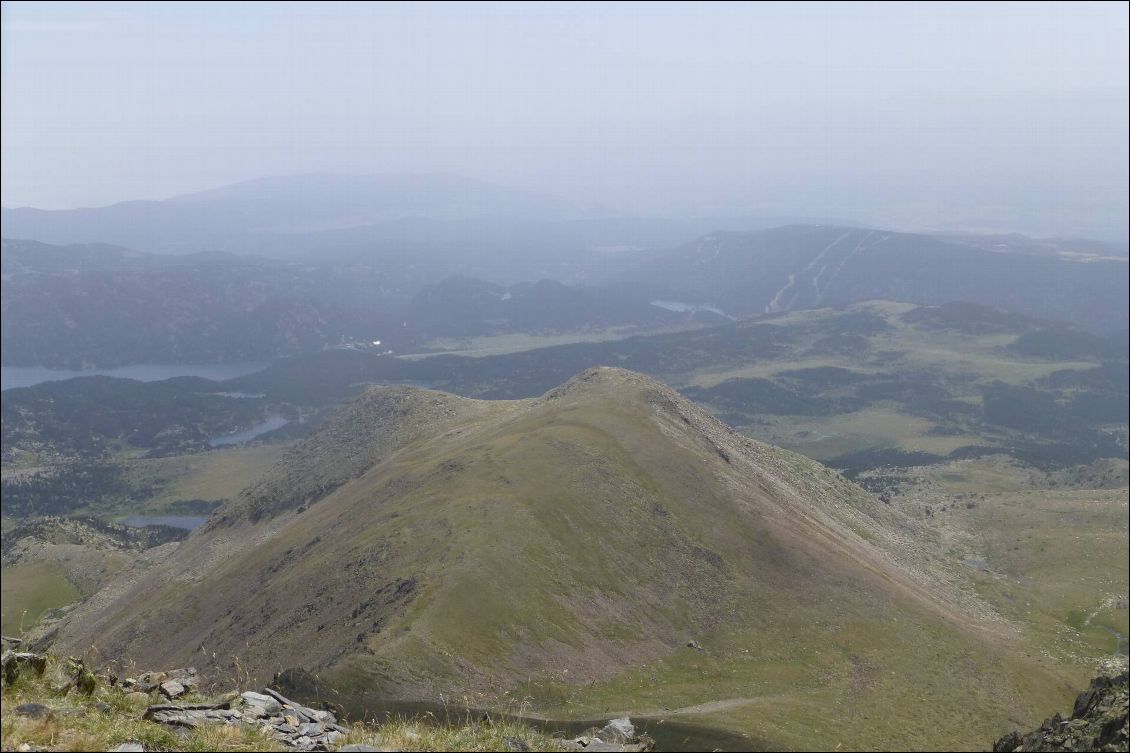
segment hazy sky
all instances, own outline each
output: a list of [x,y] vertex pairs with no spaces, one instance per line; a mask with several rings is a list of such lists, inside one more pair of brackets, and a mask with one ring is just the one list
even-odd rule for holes
[[264,175],[306,172],[455,172],[645,213],[770,212],[843,215],[887,224],[1012,223],[1020,230],[1125,234],[1128,172],[1128,4],[752,4],[504,4],[368,5],[326,4],[3,3],[2,196],[4,206],[72,207],[168,196]]

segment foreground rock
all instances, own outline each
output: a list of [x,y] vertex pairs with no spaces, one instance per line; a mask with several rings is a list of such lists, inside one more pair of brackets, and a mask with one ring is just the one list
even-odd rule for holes
[[[477,724],[443,723],[430,715],[409,719],[403,717],[389,718],[378,725],[353,723],[348,730],[337,722],[336,713],[344,713],[332,704],[320,702],[311,707],[297,703],[270,687],[260,692],[233,692],[216,696],[191,695],[175,701],[160,702],[173,682],[182,688],[196,673],[189,669],[147,673],[120,681],[113,670],[94,676],[80,659],[45,656],[47,667],[41,676],[32,668],[21,674],[15,687],[4,686],[4,729],[0,749],[5,751],[102,750],[121,753],[150,750],[292,750],[298,751],[455,750],[479,751],[584,750],[594,751],[643,750],[595,738],[599,733],[611,738],[613,730],[635,730],[627,720],[618,720],[607,733],[593,727],[581,742],[565,741],[533,725],[507,719],[481,718]],[[85,675],[95,678],[96,686],[91,696],[84,693]],[[130,688],[149,687],[148,693]],[[9,666],[18,666],[10,656]]]
[[599,733],[602,739],[609,742],[620,743],[628,743],[636,738],[635,727],[628,718],[618,718],[610,721]]
[[73,689],[79,693],[88,697],[94,694],[98,681],[96,677],[86,666],[82,659],[74,657],[69,657],[66,662],[65,674],[69,677],[65,684],[56,689],[56,694],[65,695]]
[[38,703],[25,703],[15,707],[13,711],[18,716],[24,716],[33,719],[48,719],[52,714],[51,710],[48,706]]
[[[268,688],[261,693],[248,691],[222,702],[210,704],[167,704],[150,706],[142,717],[148,721],[186,728],[193,728],[210,725],[250,725],[260,728],[267,736],[284,745],[299,751],[320,751],[329,750],[348,733],[349,729],[339,724],[333,712],[313,709],[297,703]],[[164,694],[165,682],[159,686]]]
[[1128,674],[1124,672],[1115,677],[1098,677],[1093,679],[1089,688],[1078,696],[1071,717],[1065,720],[1058,714],[1044,722],[1040,728],[1024,736],[1015,731],[999,739],[993,747],[994,752],[1009,753],[1017,751],[1128,751],[1128,708],[1130,704],[1128,689]]
[[14,684],[22,675],[29,674],[35,676],[42,676],[46,668],[46,656],[28,652],[6,651],[0,658],[0,665],[2,665],[2,678],[5,685]]
[[577,751],[584,751],[588,753],[630,753],[654,750],[654,741],[646,735],[637,735],[636,730],[630,719],[625,717],[612,720],[601,729],[593,728],[587,734],[579,736],[570,741],[565,741],[566,745]]
[[[188,729],[212,725],[249,725],[259,728],[270,738],[297,751],[356,751],[379,750],[369,746],[357,744],[336,748],[349,732],[349,728],[341,725],[332,711],[309,708],[292,700],[267,687],[261,692],[246,691],[221,702],[206,704],[162,704],[149,706],[142,717],[148,721]],[[594,728],[587,734],[559,744],[574,750],[592,753],[632,753],[653,750],[655,741],[645,735],[638,735],[634,726],[628,718],[613,719],[601,729]],[[529,751],[533,748],[520,738],[507,738],[503,741],[508,751]]]

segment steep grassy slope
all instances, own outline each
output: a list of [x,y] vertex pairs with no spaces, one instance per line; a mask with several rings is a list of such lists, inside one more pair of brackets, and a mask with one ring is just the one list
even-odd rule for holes
[[[1005,625],[921,552],[911,521],[813,461],[740,436],[673,391],[639,374],[607,368],[590,370],[538,399],[489,403],[408,388],[373,388],[303,444],[275,472],[196,530],[167,563],[103,591],[59,628],[63,650],[96,649],[146,665],[193,663],[219,675],[249,666],[263,680],[282,668],[303,667],[351,697],[366,691],[386,699],[431,699],[444,692],[496,702],[510,694],[530,697],[541,712],[571,714],[707,704],[699,712],[741,713],[730,725],[788,745],[814,745],[828,730],[856,743],[868,739],[868,714],[885,708],[891,719],[878,734],[887,744],[937,745],[935,721],[965,703],[956,689],[983,672],[992,673],[983,708],[947,743],[971,745],[1058,702],[1070,685],[1009,654]],[[817,692],[851,702],[826,707]]]

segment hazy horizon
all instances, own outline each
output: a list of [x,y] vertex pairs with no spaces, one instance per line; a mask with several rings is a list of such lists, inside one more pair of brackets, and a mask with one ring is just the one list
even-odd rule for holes
[[446,5],[7,3],[3,6],[2,202],[5,207],[74,208],[176,196],[267,176],[315,173],[351,174],[450,173],[646,216],[767,215],[838,216],[869,224],[911,228],[982,229],[1123,239],[1127,236],[1129,97],[1126,4],[844,5]]

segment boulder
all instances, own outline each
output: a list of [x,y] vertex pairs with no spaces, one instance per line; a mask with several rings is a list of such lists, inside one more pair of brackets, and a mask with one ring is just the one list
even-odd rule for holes
[[252,691],[248,691],[241,694],[245,707],[245,713],[250,712],[258,716],[272,716],[279,713],[282,709],[281,704],[275,699],[267,695],[258,693]]
[[328,725],[336,724],[337,718],[333,712],[326,710],[310,710],[311,714],[317,722]]
[[224,701],[217,703],[209,704],[155,705],[148,707],[142,718],[146,720],[178,727],[193,728],[205,725],[226,723],[230,717],[226,714],[220,714],[215,712],[230,712],[230,701]]
[[148,671],[135,678],[127,678],[122,682],[122,686],[143,692],[151,692],[159,689],[162,684],[169,682],[176,682],[184,688],[186,693],[196,692],[199,687],[199,679],[196,667],[189,667],[163,671]]
[[16,715],[38,720],[48,718],[53,715],[51,709],[45,705],[37,703],[26,703],[17,706],[12,710]]
[[67,657],[65,673],[69,676],[70,680],[67,685],[60,689],[61,693],[65,694],[73,689],[83,695],[92,696],[97,686],[97,677],[85,665],[81,658]]
[[42,676],[46,669],[47,660],[45,655],[26,652],[9,651],[4,653],[0,659],[4,684],[11,685],[21,676],[29,675]]
[[139,692],[148,693],[157,690],[161,682],[171,679],[166,673],[160,672],[145,672],[137,677],[136,679],[128,678],[123,682],[123,685]]
[[170,670],[166,673],[169,677],[171,679],[181,680],[189,678],[195,678],[198,674],[198,670],[194,667],[185,667],[187,668],[182,668]]
[[210,724],[214,724],[218,721],[209,718],[204,710],[194,710],[178,707],[151,707],[145,712],[144,719],[158,723],[188,728],[194,728]]
[[617,743],[627,743],[633,741],[636,736],[635,728],[630,719],[625,717],[611,720],[607,725],[601,729],[597,736],[603,741]]
[[303,736],[316,737],[324,734],[324,728],[320,723],[312,722],[307,722],[299,725],[298,730],[298,734]]
[[176,680],[169,680],[158,685],[161,695],[171,700],[177,699],[185,695],[188,692],[184,685]]

